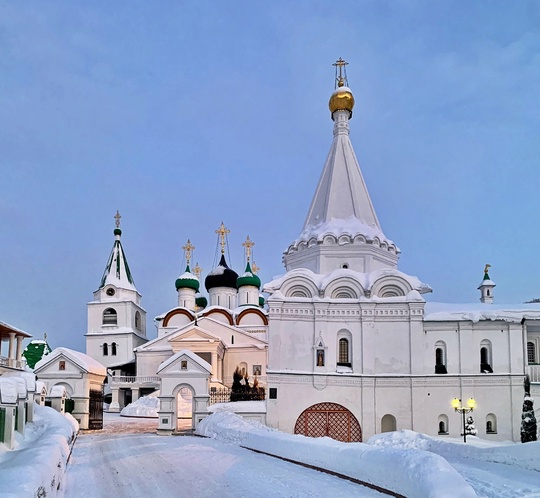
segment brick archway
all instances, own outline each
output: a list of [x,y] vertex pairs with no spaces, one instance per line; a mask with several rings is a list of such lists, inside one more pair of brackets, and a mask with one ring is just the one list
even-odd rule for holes
[[294,431],[295,434],[301,434],[310,437],[320,437],[327,436],[342,442],[362,442],[362,434],[360,424],[354,415],[346,408],[341,405],[334,403],[320,403],[314,405],[303,411],[297,420]]

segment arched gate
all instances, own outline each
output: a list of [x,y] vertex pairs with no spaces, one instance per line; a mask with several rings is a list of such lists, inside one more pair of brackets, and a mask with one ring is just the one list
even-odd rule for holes
[[354,415],[346,408],[341,405],[334,403],[320,403],[314,405],[303,411],[297,420],[294,431],[295,434],[301,434],[310,437],[320,437],[327,436],[342,442],[362,442],[362,434],[360,424]]

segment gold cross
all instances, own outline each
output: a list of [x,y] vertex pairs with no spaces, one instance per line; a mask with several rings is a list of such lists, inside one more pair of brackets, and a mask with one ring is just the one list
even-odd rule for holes
[[221,248],[221,252],[223,255],[225,251],[226,239],[226,235],[231,232],[230,231],[230,230],[226,228],[223,222],[222,221],[220,228],[217,230],[215,230],[215,233],[219,235],[220,239]]
[[[347,84],[346,77],[346,71],[345,66],[349,64],[349,63],[344,60],[340,57],[333,65],[336,69],[336,80],[338,84],[338,86],[343,86],[346,82]],[[339,67],[339,76],[337,76],[337,71]]]
[[250,260],[251,254],[251,250],[255,243],[251,241],[251,240],[248,234],[245,242],[241,245],[246,248],[245,249],[246,256],[248,263]]
[[488,270],[491,266],[490,264],[486,264],[485,267],[484,271],[487,275],[488,271]]
[[115,216],[114,215],[116,226],[118,229],[120,226],[120,222],[121,216],[118,210],[117,211],[117,212]]
[[197,277],[197,279],[200,279],[200,275],[202,274],[203,268],[199,266],[198,262],[195,266],[193,271],[194,273]]
[[192,254],[192,252],[195,248],[195,246],[191,244],[190,239],[188,239],[186,245],[182,246],[183,251],[184,250],[187,263],[188,267],[189,266]]
[[251,266],[252,271],[255,275],[260,269],[256,264],[257,263],[253,262],[253,264]]

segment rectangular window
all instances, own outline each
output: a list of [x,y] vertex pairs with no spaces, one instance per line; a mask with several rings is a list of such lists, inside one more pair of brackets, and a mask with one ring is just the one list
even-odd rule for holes
[[59,364],[59,369],[60,371],[64,371],[65,369],[65,361],[60,361]]
[[270,388],[269,391],[269,398],[272,399],[277,399],[277,388]]
[[182,360],[181,363],[181,369],[183,370],[187,370],[187,360]]

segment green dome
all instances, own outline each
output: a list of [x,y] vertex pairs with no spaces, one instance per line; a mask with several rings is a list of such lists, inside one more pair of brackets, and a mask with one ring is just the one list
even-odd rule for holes
[[254,286],[260,288],[261,284],[261,280],[257,275],[252,272],[249,261],[246,267],[245,273],[238,277],[237,282],[237,287],[239,288],[243,286]]
[[175,281],[176,290],[183,288],[187,288],[192,289],[198,292],[200,283],[199,281],[190,271],[189,265],[188,265],[185,272]]
[[118,228],[114,229],[114,232],[113,232],[115,236],[121,236],[122,232],[120,228]]
[[265,298],[263,296],[259,296],[259,305],[261,308],[264,307],[265,303]]
[[200,295],[198,296],[197,296],[195,301],[197,306],[200,308],[206,308],[208,304],[207,298],[201,295]]
[[50,347],[45,340],[33,340],[25,349],[22,354],[25,358],[29,367],[33,369],[38,362],[42,359],[42,357],[48,354],[52,351]]

